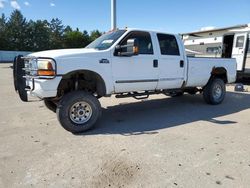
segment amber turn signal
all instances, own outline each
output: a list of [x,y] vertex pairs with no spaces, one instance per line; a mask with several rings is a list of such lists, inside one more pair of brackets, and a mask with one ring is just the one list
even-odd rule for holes
[[133,47],[134,54],[138,54],[139,52],[139,48],[136,46]]
[[53,66],[51,62],[47,62],[47,63],[42,65],[44,66],[43,69],[39,69],[37,72],[39,77],[40,76],[55,76],[55,71],[53,70]]
[[41,76],[55,76],[55,71],[53,70],[38,70],[38,75]]

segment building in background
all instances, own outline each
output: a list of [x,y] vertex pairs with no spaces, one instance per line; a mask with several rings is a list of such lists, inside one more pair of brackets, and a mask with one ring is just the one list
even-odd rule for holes
[[199,57],[205,57],[228,58],[236,58],[237,62],[238,79],[250,79],[250,24],[243,25],[239,25],[225,28],[221,28],[208,30],[204,30],[195,32],[187,33],[182,34],[182,36],[186,50],[188,56]]

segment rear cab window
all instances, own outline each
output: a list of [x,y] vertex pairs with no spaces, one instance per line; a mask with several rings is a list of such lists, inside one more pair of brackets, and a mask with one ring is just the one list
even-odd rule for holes
[[153,55],[154,53],[153,49],[153,45],[150,33],[146,32],[138,31],[131,31],[120,43],[120,45],[126,45],[128,40],[131,39],[137,39],[139,44],[139,54],[148,55]]
[[157,36],[159,43],[160,47],[161,55],[165,55],[180,56],[180,53],[178,44],[175,36],[174,35],[164,34],[159,34],[158,32]]

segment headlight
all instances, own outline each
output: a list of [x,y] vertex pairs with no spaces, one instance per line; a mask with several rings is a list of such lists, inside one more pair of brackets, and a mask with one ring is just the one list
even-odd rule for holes
[[33,76],[37,76],[37,60],[35,59],[25,59],[25,70],[27,75]]
[[37,75],[40,76],[55,76],[56,72],[55,71],[56,66],[55,68],[55,62],[51,59],[37,59]]

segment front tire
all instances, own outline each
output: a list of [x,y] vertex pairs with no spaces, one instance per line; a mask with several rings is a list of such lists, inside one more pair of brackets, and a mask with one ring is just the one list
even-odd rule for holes
[[44,105],[50,110],[55,113],[56,113],[57,106],[53,101],[49,100],[44,100]]
[[206,103],[214,105],[220,104],[224,100],[226,92],[226,89],[225,84],[223,80],[219,78],[213,78],[215,79],[211,79],[207,85],[205,87],[203,91],[203,97]]
[[93,127],[101,115],[101,107],[100,103],[97,98],[92,95],[92,94],[82,91],[75,91],[70,93],[69,93],[64,96],[59,103],[56,111],[58,119],[63,128],[73,133],[80,133],[85,131],[88,130]]

